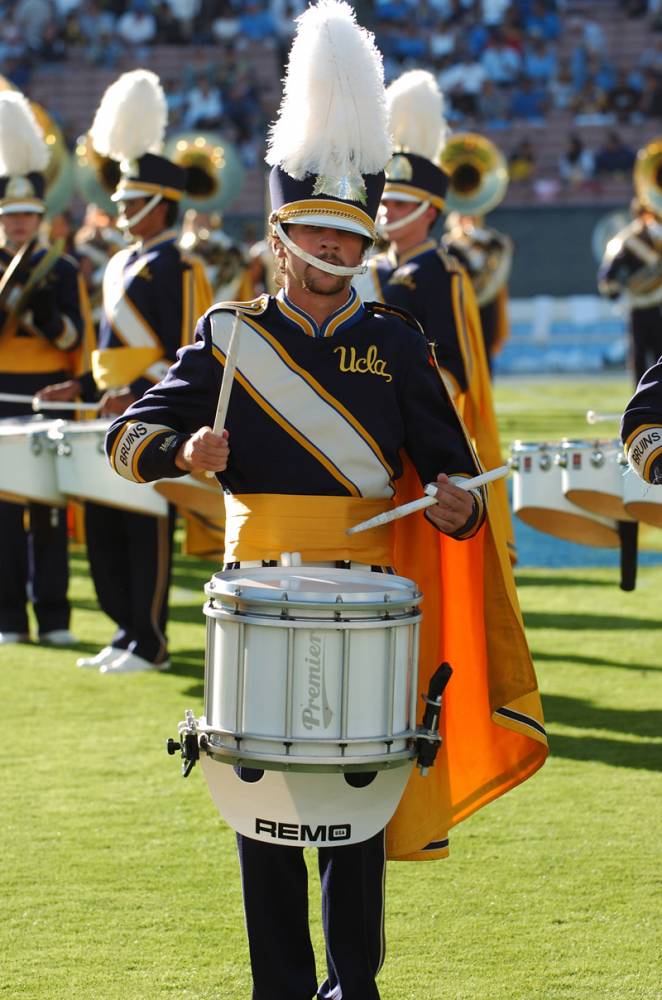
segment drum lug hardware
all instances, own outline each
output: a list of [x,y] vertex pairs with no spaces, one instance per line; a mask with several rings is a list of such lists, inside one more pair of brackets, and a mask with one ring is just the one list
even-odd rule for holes
[[431,678],[427,695],[421,695],[426,706],[421,726],[417,726],[416,737],[417,765],[423,777],[427,776],[429,768],[434,764],[442,739],[439,733],[439,724],[443,692],[452,674],[452,669],[447,662],[443,662],[437,669]]
[[593,467],[598,468],[602,467],[604,464],[604,453],[601,451],[595,451],[591,456],[591,463]]
[[167,740],[166,747],[167,753],[172,756],[179,750],[181,754],[182,762],[181,768],[183,777],[187,777],[199,759],[201,746],[206,749],[208,742],[206,735],[202,733],[199,743],[194,715],[191,710],[186,710],[184,722],[179,724],[180,742],[171,738]]

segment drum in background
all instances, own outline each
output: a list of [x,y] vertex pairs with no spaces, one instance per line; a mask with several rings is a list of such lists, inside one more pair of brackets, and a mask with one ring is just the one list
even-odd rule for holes
[[618,520],[633,520],[624,507],[624,476],[627,465],[620,440],[604,440],[594,441],[565,439],[561,442],[559,453],[559,463],[562,469],[562,489],[567,499],[572,503],[601,516]]
[[39,502],[51,506],[65,506],[66,500],[58,486],[55,465],[55,446],[48,436],[48,431],[56,421],[45,419],[40,415],[4,418],[0,422],[0,499],[15,503]]
[[105,434],[112,421],[100,419],[82,422],[55,421],[47,433],[55,447],[55,468],[60,491],[67,496],[78,500],[91,501],[107,506],[116,507],[153,516],[166,516],[168,507],[166,500],[155,492],[151,484],[142,485],[128,481],[116,474],[107,463],[104,447]]
[[629,516],[641,522],[662,529],[662,485],[654,485],[644,482],[633,470],[629,470],[624,478],[624,506]]
[[184,511],[189,511],[211,521],[223,521],[225,516],[225,509],[222,489],[216,477],[208,477],[203,473],[193,473],[182,477],[158,481],[154,485],[155,490],[169,501]]
[[278,566],[217,573],[206,588],[207,643],[205,681],[205,715],[194,728],[200,736],[203,769],[215,804],[230,825],[243,834],[273,843],[326,845],[361,841],[381,830],[396,809],[410,774],[415,753],[419,607],[422,597],[413,582],[397,576],[331,568]]
[[523,521],[538,530],[565,540],[598,547],[618,547],[620,543],[616,522],[576,506],[567,499],[563,490],[561,444],[552,442],[540,443],[515,441],[511,446],[510,464],[513,470],[513,511]]

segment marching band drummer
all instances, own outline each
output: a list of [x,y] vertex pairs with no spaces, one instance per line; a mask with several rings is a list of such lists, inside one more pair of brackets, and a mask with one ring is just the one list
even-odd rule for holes
[[[91,322],[86,292],[75,261],[38,242],[38,233],[45,211],[45,172],[50,152],[27,99],[16,91],[0,93],[0,273],[0,391],[31,396],[51,382],[69,378],[80,360],[80,349],[85,329]],[[65,510],[31,502],[28,506],[0,501],[0,644],[30,641],[26,598],[29,591],[37,620],[40,642],[66,646],[76,641],[69,629],[67,527]],[[33,413],[28,404],[0,403],[0,417],[17,417]]]
[[[381,57],[370,34],[358,27],[350,5],[326,0],[301,15],[288,66],[283,104],[270,138],[272,228],[280,291],[249,302],[216,304],[199,322],[194,346],[182,350],[168,376],[114,422],[106,438],[111,467],[133,482],[203,470],[217,471],[226,496],[226,569],[275,562],[283,551],[298,551],[306,564],[407,572],[413,558],[423,573],[426,550],[449,538],[463,561],[465,547],[482,541],[486,514],[484,490],[462,491],[455,482],[478,471],[478,463],[418,325],[404,311],[378,303],[365,304],[350,283],[376,235],[374,224],[391,147],[386,126]],[[319,988],[308,924],[307,874],[302,848],[273,845],[239,835],[238,842],[253,981],[253,1000],[378,1000],[375,978],[384,958],[384,832],[361,843],[319,850],[328,974]],[[413,780],[406,793],[409,821],[389,832],[389,854],[401,858],[435,858],[446,852],[442,798],[450,788],[476,802],[461,779],[457,785],[444,774],[438,787]],[[422,482],[436,481],[438,502],[417,522],[423,540],[409,522],[399,545],[390,528],[348,536],[348,526],[389,507],[405,461],[413,464]],[[502,790],[503,774],[526,776],[545,758],[543,746],[521,736],[529,763],[513,747],[485,781],[485,801]],[[240,338],[236,373],[223,433],[212,432],[222,375],[235,323]],[[519,644],[504,602],[500,609],[513,651]],[[472,759],[482,758],[484,742],[469,735]],[[448,599],[459,580],[448,562]],[[466,732],[471,729],[472,708],[464,705]],[[475,608],[482,607],[482,585],[477,581]],[[434,627],[434,597],[430,594],[429,622]],[[528,691],[535,691],[535,679],[528,673]],[[481,685],[470,667],[471,683]]]
[[611,299],[625,298],[629,313],[630,364],[632,368],[635,384],[639,383],[644,373],[662,353],[662,221],[651,205],[636,198],[632,202],[634,220],[608,241],[598,273],[598,290],[604,296]]
[[630,467],[645,481],[654,484],[662,484],[662,356],[642,377],[633,396],[626,406],[621,425],[621,436]]
[[[186,191],[187,171],[155,151],[162,149],[167,119],[166,99],[157,76],[147,70],[135,70],[122,75],[105,91],[90,133],[96,153],[119,162],[120,177],[112,199],[120,210],[117,227],[129,233],[136,242],[111,256],[103,277],[103,309],[92,373],[77,381],[51,387],[43,396],[50,399],[72,398],[81,393],[86,400],[101,392],[101,416],[117,416],[165,376],[181,344],[189,343],[197,316],[212,303],[211,293],[201,260],[184,256],[177,246],[178,203]],[[92,657],[78,659],[78,666],[112,674],[166,669],[169,665],[166,634],[175,512],[174,506],[165,519],[90,502],[85,504],[85,524],[89,564],[101,608],[118,626],[110,644]]]
[[[390,85],[386,92],[395,151],[386,168],[386,181],[380,210],[379,227],[391,242],[387,251],[368,260],[368,274],[353,281],[364,300],[374,299],[404,308],[419,322],[428,340],[433,344],[434,357],[476,447],[481,463],[492,468],[502,464],[498,430],[478,306],[469,275],[459,261],[432,237],[432,230],[445,207],[449,176],[437,165],[447,137],[448,127],[442,113],[443,97],[435,79],[428,71],[414,70],[404,73]],[[513,562],[515,559],[515,543],[509,504],[504,482],[498,482],[491,491]]]

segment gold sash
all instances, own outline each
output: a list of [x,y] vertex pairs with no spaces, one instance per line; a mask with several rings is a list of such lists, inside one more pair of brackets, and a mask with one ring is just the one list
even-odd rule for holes
[[347,560],[376,565],[393,565],[393,523],[353,535],[347,535],[347,529],[357,523],[390,509],[393,502],[389,499],[370,499],[349,497],[254,494],[232,496],[225,494],[226,513],[225,562],[247,560],[278,560],[282,552],[299,552],[304,562]]
[[141,375],[155,362],[164,356],[162,347],[130,347],[126,346],[92,351],[92,369],[95,381],[98,387],[103,390],[125,386]]

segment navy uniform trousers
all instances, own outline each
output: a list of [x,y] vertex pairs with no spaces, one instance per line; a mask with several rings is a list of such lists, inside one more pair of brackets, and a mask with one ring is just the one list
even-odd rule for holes
[[316,996],[321,1000],[380,1000],[375,978],[384,960],[384,910],[385,836],[382,832],[359,844],[317,849],[322,892],[322,917],[327,950],[327,978],[318,991],[314,953],[309,933],[307,870],[302,848],[274,845],[237,835],[253,983],[252,1000],[310,1000]]
[[[32,602],[37,621],[39,633],[68,629],[70,620],[70,606],[67,596],[69,577],[66,508],[54,508],[38,503],[26,505],[0,501],[0,538],[2,542],[2,565],[0,575],[0,632],[29,633],[27,602]],[[0,379],[3,391],[31,395],[47,385],[68,377],[65,371],[58,373],[12,374]],[[0,417],[24,416],[33,413],[29,407],[4,404],[0,406]],[[65,415],[49,412],[50,417]]]
[[165,631],[168,613],[168,595],[171,572],[175,508],[170,505],[168,517],[161,518],[86,502],[85,517],[88,558],[100,607],[119,626],[110,644],[117,649],[127,650],[153,663],[163,662],[167,654]]

